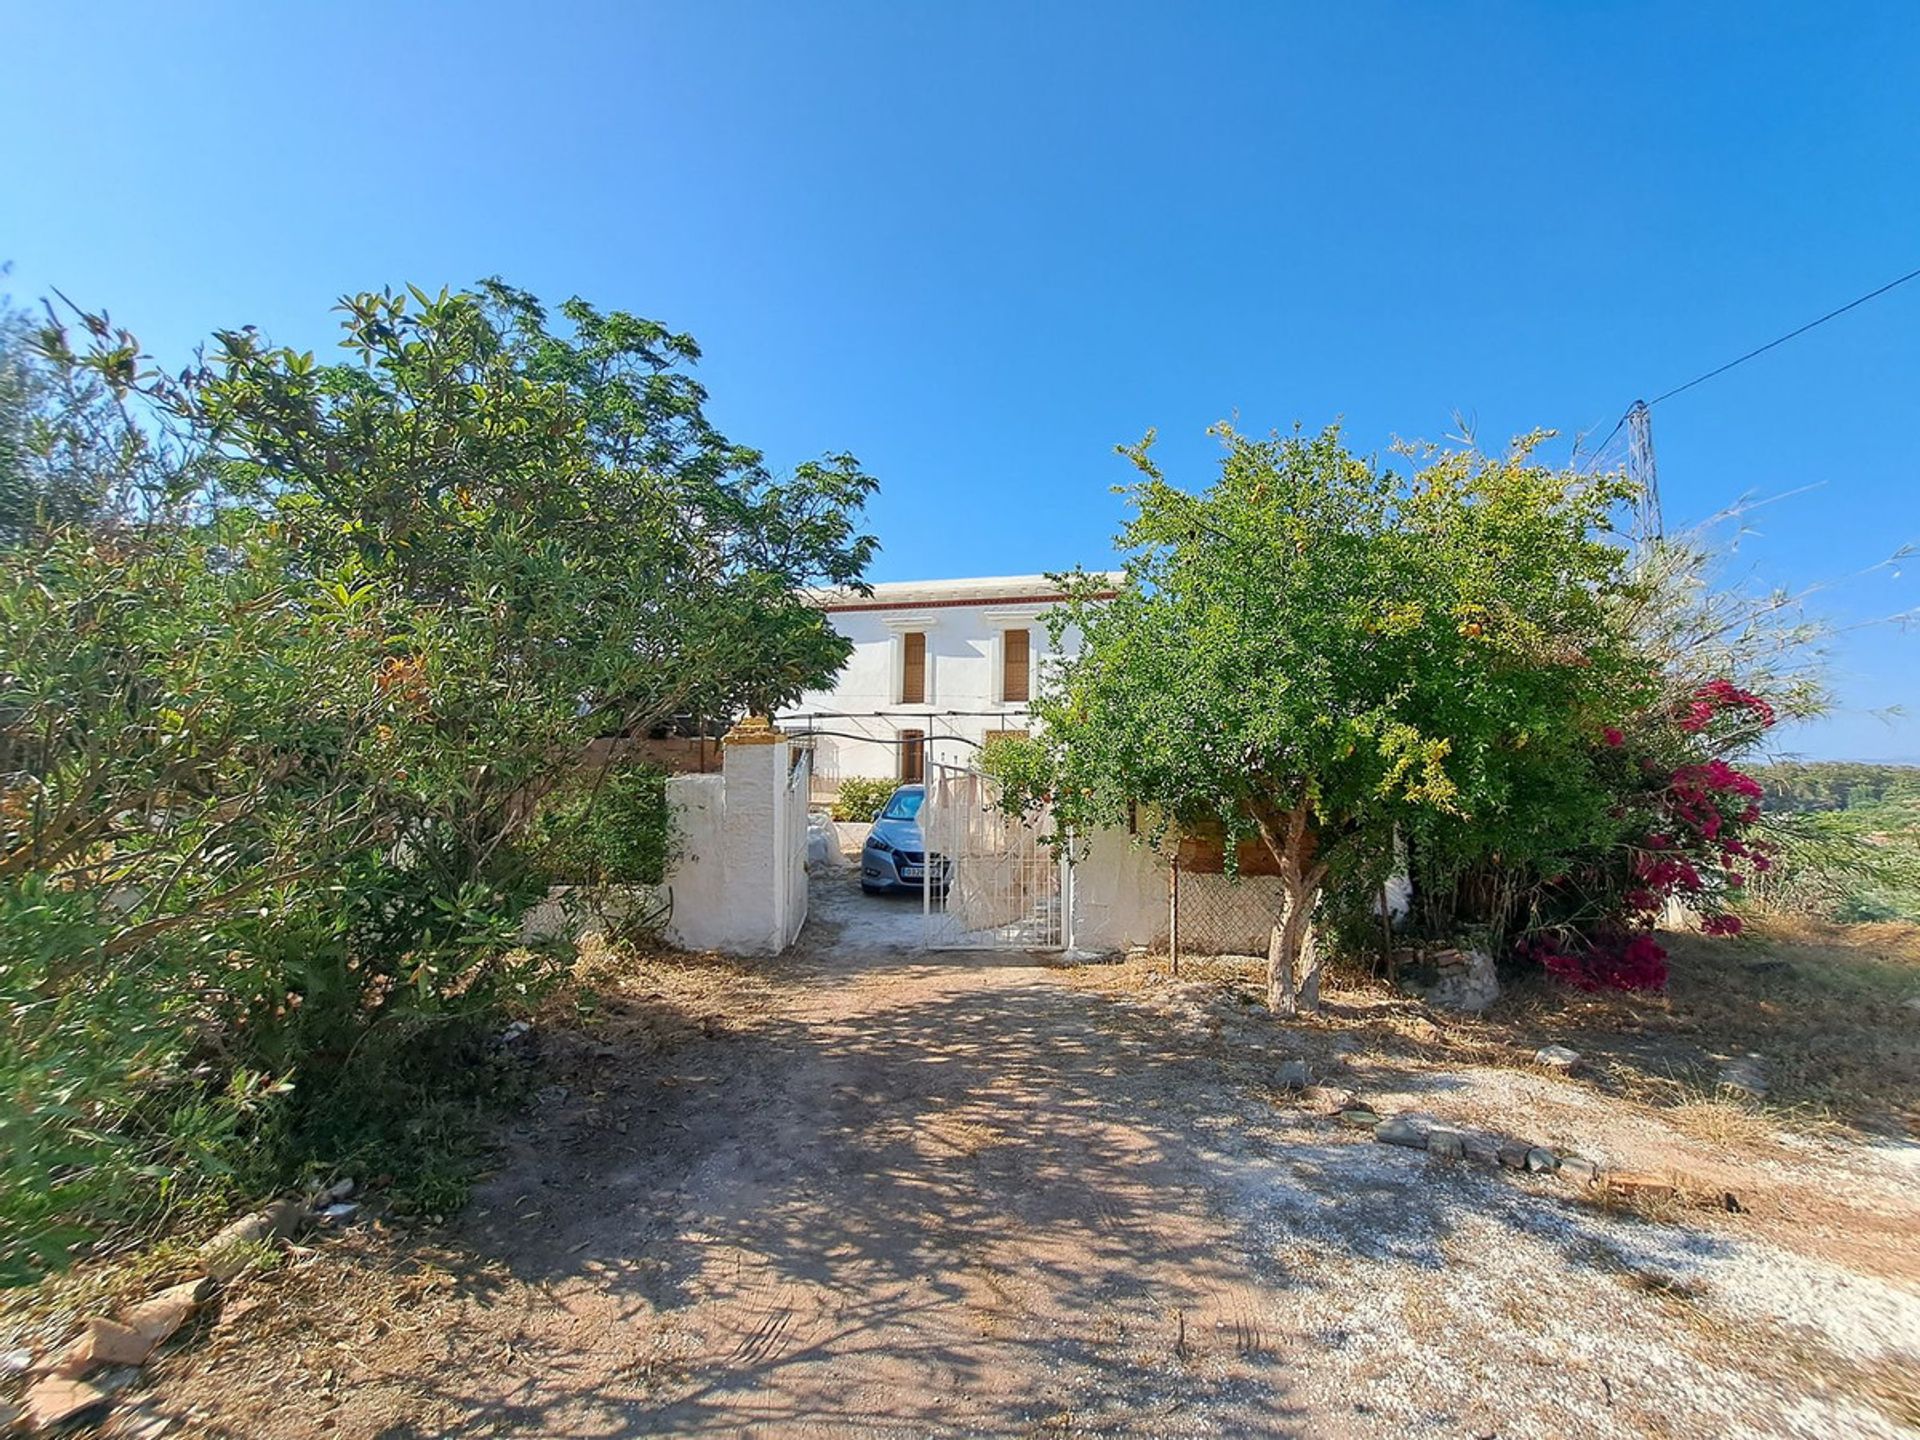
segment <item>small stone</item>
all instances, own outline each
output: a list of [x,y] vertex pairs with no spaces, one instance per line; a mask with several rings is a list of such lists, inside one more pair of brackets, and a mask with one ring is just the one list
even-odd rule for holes
[[345,1201],[355,1194],[356,1182],[351,1178],[342,1178],[327,1188],[324,1194],[327,1200],[335,1202]]
[[58,1364],[54,1373],[77,1380],[103,1365],[142,1365],[154,1347],[141,1333],[128,1326],[110,1319],[95,1316],[86,1322],[81,1334]]
[[1538,1050],[1534,1058],[1536,1063],[1546,1067],[1563,1071],[1572,1069],[1582,1058],[1580,1052],[1559,1044],[1551,1044]]
[[1276,1078],[1277,1085],[1282,1089],[1304,1091],[1309,1083],[1309,1073],[1306,1061],[1297,1059],[1284,1062],[1279,1068]]
[[1321,1085],[1308,1085],[1302,1093],[1302,1100],[1327,1113],[1334,1113],[1354,1107],[1357,1098],[1351,1089]]
[[1729,1060],[1721,1065],[1717,1079],[1718,1087],[1752,1098],[1764,1098],[1768,1087],[1762,1060],[1755,1054]]
[[1525,1158],[1525,1167],[1529,1172],[1551,1174],[1558,1169],[1559,1161],[1552,1151],[1543,1147],[1534,1147],[1529,1149]]
[[23,1347],[0,1352],[0,1375],[19,1375],[25,1373],[33,1367],[33,1353]]
[[25,1398],[26,1417],[29,1428],[35,1430],[49,1430],[77,1420],[110,1404],[112,1399],[107,1393],[81,1380],[54,1375],[42,1378],[27,1391]]
[[1433,1126],[1432,1122],[1421,1117],[1412,1115],[1399,1115],[1381,1121],[1374,1127],[1374,1139],[1378,1142],[1414,1148],[1425,1148],[1427,1137]]
[[1380,1117],[1371,1109],[1361,1106],[1345,1108],[1339,1113],[1339,1118],[1342,1123],[1359,1128],[1374,1128],[1380,1123]]
[[202,1279],[170,1287],[136,1306],[127,1315],[126,1324],[149,1342],[149,1352],[170,1338],[190,1317],[212,1291],[212,1281]]
[[1476,1134],[1467,1136],[1464,1142],[1465,1157],[1475,1163],[1489,1166],[1498,1164],[1500,1159],[1500,1141],[1494,1137]]
[[321,1224],[329,1228],[339,1228],[351,1223],[359,1215],[361,1208],[357,1203],[343,1202],[325,1206],[318,1213],[317,1217]]
[[1527,1168],[1528,1157],[1532,1147],[1525,1142],[1509,1140],[1499,1145],[1497,1152],[1498,1163],[1505,1168],[1520,1170]]
[[1430,1153],[1445,1158],[1464,1158],[1466,1137],[1463,1132],[1446,1126],[1436,1126],[1429,1130],[1426,1137],[1426,1147]]
[[1592,1184],[1599,1178],[1601,1171],[1597,1163],[1582,1156],[1570,1154],[1557,1155],[1557,1173],[1563,1177],[1584,1184]]

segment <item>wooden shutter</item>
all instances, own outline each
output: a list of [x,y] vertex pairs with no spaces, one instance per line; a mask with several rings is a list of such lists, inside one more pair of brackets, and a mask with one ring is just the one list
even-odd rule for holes
[[1025,629],[1014,629],[1003,632],[1003,683],[1002,698],[1008,702],[1025,702],[1029,700],[1030,646],[1030,632]]
[[924,781],[924,732],[915,728],[899,731],[900,778],[905,784]]
[[904,656],[901,703],[919,704],[926,702],[926,635],[922,632],[909,632],[903,636]]

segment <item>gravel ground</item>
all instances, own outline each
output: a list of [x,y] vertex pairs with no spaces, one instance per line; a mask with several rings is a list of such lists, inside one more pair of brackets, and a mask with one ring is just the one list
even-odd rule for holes
[[[1893,1436],[1920,1422],[1920,1284],[1914,1272],[1915,1168],[1901,1146],[1779,1139],[1729,1152],[1676,1131],[1652,1109],[1555,1075],[1384,1058],[1328,1030],[1285,1028],[1201,985],[1108,995],[1024,957],[925,957],[896,909],[828,880],[798,955],[752,972],[663,964],[632,978],[591,1036],[550,1047],[561,1083],[513,1135],[501,1167],[457,1226],[437,1238],[374,1231],[297,1256],[158,1370],[150,1403],[195,1434],[286,1437],[737,1435]],[[1267,1083],[1282,1060],[1299,1058],[1385,1112],[1412,1108],[1737,1192],[1742,1210],[1640,1212],[1591,1204],[1565,1184],[1379,1144]]]

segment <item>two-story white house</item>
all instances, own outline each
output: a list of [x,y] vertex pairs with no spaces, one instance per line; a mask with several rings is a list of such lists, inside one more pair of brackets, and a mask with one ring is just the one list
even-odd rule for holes
[[[1059,588],[1042,575],[875,584],[871,596],[848,591],[819,591],[815,600],[855,648],[831,689],[809,693],[778,717],[781,728],[795,735],[815,735],[815,783],[827,789],[850,776],[922,780],[928,761],[965,765],[987,739],[998,732],[1026,732],[1030,723],[1030,702],[1043,667],[1055,657],[1042,616],[1060,597]],[[1069,631],[1058,654],[1071,654],[1078,637]]]

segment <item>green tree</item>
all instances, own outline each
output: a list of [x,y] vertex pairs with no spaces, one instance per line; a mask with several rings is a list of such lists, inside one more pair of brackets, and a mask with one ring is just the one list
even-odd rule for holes
[[1057,813],[1083,831],[1120,822],[1129,801],[1149,807],[1157,839],[1185,827],[1218,823],[1231,843],[1257,838],[1277,864],[1289,906],[1269,945],[1269,1005],[1280,1015],[1318,1006],[1319,949],[1311,943],[1314,907],[1329,884],[1367,894],[1378,882],[1395,827],[1442,819],[1457,846],[1559,846],[1593,831],[1607,804],[1589,761],[1598,729],[1620,701],[1654,680],[1608,619],[1609,600],[1627,586],[1622,553],[1602,533],[1623,489],[1615,477],[1588,480],[1533,463],[1531,436],[1500,457],[1426,450],[1407,476],[1349,454],[1336,431],[1256,440],[1219,426],[1225,452],[1217,481],[1197,495],[1168,484],[1144,444],[1125,451],[1146,478],[1128,491],[1135,513],[1121,536],[1127,577],[1112,601],[1094,599],[1097,581],[1083,576],[1051,623],[1083,632],[1082,651],[1045,686],[1037,707],[1055,757]]
[[[812,584],[857,584],[875,543],[857,523],[874,481],[844,455],[779,475],[713,430],[685,368],[698,351],[652,323],[570,302],[554,327],[532,298],[492,283],[471,294],[379,293],[343,300],[340,362],[268,345],[250,328],[219,332],[196,365],[168,375],[103,316],[80,314],[0,357],[0,404],[13,404],[0,459],[24,476],[0,551],[0,937],[38,937],[0,953],[0,1093],[25,1102],[0,1128],[0,1270],[44,1264],[72,1235],[233,1166],[210,1148],[248,1106],[250,1182],[278,1183],[304,1160],[405,1173],[443,1136],[448,1103],[486,1069],[482,1036],[501,1005],[541,985],[561,958],[519,945],[520,920],[560,868],[587,879],[655,878],[666,865],[663,790],[643,776],[580,774],[586,742],[693,716],[725,717],[826,683],[846,645],[798,592]],[[63,475],[83,505],[49,506]],[[623,815],[651,828],[609,838]]]

